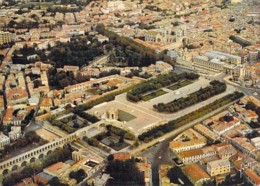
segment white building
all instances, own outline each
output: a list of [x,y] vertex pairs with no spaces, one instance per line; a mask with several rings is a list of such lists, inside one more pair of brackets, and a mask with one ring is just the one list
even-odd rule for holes
[[21,128],[20,126],[13,126],[12,128],[11,126],[11,131],[8,133],[10,140],[15,140],[19,139],[22,135]]
[[204,55],[202,56],[198,56],[194,57],[193,62],[194,67],[197,68],[205,70],[207,70],[215,72],[223,72],[229,74],[233,71],[236,66],[237,65],[241,64],[242,59],[241,58],[241,57],[229,54],[216,51],[211,51],[213,52],[208,52]]
[[260,147],[260,137],[256,137],[251,139],[251,142],[259,151]]
[[10,141],[9,137],[8,137],[1,132],[0,133],[0,149],[3,149],[5,145],[10,144]]

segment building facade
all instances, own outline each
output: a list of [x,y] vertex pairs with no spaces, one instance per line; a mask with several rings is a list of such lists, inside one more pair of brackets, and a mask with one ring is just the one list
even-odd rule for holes
[[207,165],[207,172],[208,172],[210,176],[214,176],[222,174],[229,173],[230,171],[230,164],[229,160],[218,160],[210,162]]
[[7,32],[0,31],[0,45],[11,43],[13,41],[13,37],[11,33]]
[[6,145],[10,144],[10,140],[9,137],[8,137],[1,132],[0,133],[0,149],[3,149],[5,145]]

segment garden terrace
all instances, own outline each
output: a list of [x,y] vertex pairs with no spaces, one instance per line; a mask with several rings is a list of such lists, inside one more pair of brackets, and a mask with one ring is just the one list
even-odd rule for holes
[[184,73],[178,74],[171,72],[170,73],[163,75],[159,75],[157,78],[149,80],[145,82],[138,85],[131,90],[127,92],[127,98],[128,100],[133,102],[137,102],[144,99],[144,94],[146,94],[152,91],[154,91],[160,89],[160,88],[168,86],[181,80],[193,80],[198,79],[199,75],[192,73]]
[[157,104],[153,106],[157,111],[162,112],[168,112],[172,113],[188,107],[198,103],[202,101],[204,101],[212,97],[225,91],[226,89],[226,84],[218,81],[212,81],[211,83],[210,81],[210,86],[203,88],[197,91],[192,93],[186,97],[184,99],[183,97],[175,100],[166,104],[162,103]]

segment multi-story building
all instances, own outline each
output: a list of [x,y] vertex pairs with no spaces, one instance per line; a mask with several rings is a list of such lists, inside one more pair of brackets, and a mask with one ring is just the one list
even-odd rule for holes
[[168,165],[164,164],[160,166],[159,171],[159,183],[160,181],[159,185],[161,186],[170,185],[171,183],[170,184],[170,179],[167,175],[168,171],[174,167],[173,165]]
[[205,55],[201,56],[196,56],[193,60],[193,64],[195,68],[212,71],[215,72],[223,72],[229,74],[233,71],[236,66],[237,65],[241,64],[241,57],[229,54],[216,51],[211,51],[213,52],[207,52]]
[[10,141],[9,137],[8,137],[1,132],[0,133],[0,149],[3,149],[5,145],[10,144]]
[[239,125],[240,125],[241,122],[240,121],[238,118],[232,117],[235,118],[231,121],[227,122],[225,121],[213,120],[213,124],[210,127],[216,134],[221,135],[230,130],[234,128]]
[[251,144],[249,140],[247,138],[243,137],[236,137],[231,139],[231,143],[241,151],[244,153],[245,153],[251,156],[252,157],[253,157],[257,158],[255,154],[256,152],[257,154],[257,148]]
[[171,150],[178,153],[179,152],[195,149],[200,148],[206,145],[208,143],[206,143],[207,141],[205,137],[204,137],[193,129],[191,128],[177,136],[173,141],[171,141],[169,145]]
[[196,149],[200,148],[206,145],[206,141],[203,139],[197,139],[199,140],[194,140],[185,142],[181,142],[175,141],[170,142],[170,149],[175,152],[180,152],[189,150]]
[[210,176],[214,176],[222,174],[229,173],[230,171],[230,164],[229,160],[214,160],[216,161],[209,162],[207,165],[207,172],[208,172]]
[[258,116],[255,111],[249,110],[244,109],[244,111],[243,109],[240,113],[240,115],[245,122],[249,123],[253,121],[257,121]]
[[205,126],[201,124],[199,124],[195,126],[194,129],[196,130],[204,136],[214,141],[215,141],[219,139],[219,136],[213,132],[208,128]]
[[20,126],[12,126],[11,129],[12,130],[8,133],[10,140],[15,140],[19,139],[22,135],[21,128]]
[[249,61],[255,61],[259,59],[259,51],[257,50],[250,50],[249,53]]
[[53,102],[51,98],[50,97],[46,97],[45,99],[44,97],[40,104],[40,111],[44,111],[44,110],[48,112],[50,111],[52,106],[53,106]]
[[13,41],[13,37],[11,33],[7,32],[0,31],[0,45],[11,43]]
[[195,149],[194,149],[187,151],[180,152],[178,155],[178,157],[184,164],[188,164],[195,163],[199,161],[203,158],[204,158],[216,155],[217,152],[215,148],[211,147],[203,147],[205,148]]
[[197,186],[202,185],[210,180],[210,176],[201,168],[196,164],[189,164],[191,165],[187,165],[183,167],[183,171],[187,176],[193,184]]
[[163,32],[158,30],[151,30],[153,31],[148,31],[145,35],[145,41],[155,42],[160,43],[171,43],[175,42],[175,37],[171,35],[166,31]]
[[79,67],[77,66],[66,66],[66,64],[63,68],[64,71],[66,72],[70,71],[74,72],[74,71],[78,72],[79,71]]
[[260,186],[260,176],[255,172],[251,169],[249,168],[245,168],[244,171],[244,176],[247,180],[247,181],[253,185],[254,186]]
[[260,63],[256,63],[250,66],[245,66],[240,68],[235,71],[237,72],[233,74],[233,79],[240,81],[242,83],[246,83],[247,86],[251,86],[252,85],[258,87],[260,87]]
[[256,137],[251,139],[251,142],[259,151],[260,147],[260,137]]
[[225,63],[220,61],[221,60],[215,59],[211,59],[206,56],[196,56],[193,60],[194,67],[196,68],[200,68],[205,70],[209,70],[215,72],[223,72],[224,70]]
[[139,170],[139,171],[143,173],[144,177],[145,186],[152,186],[152,177],[151,164],[150,164],[146,162],[140,162],[142,163],[137,163],[137,167]]

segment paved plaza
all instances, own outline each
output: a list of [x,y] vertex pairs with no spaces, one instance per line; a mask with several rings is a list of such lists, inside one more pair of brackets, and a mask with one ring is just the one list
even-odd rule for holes
[[87,112],[95,115],[101,118],[105,116],[106,111],[113,107],[116,109],[122,110],[136,117],[136,118],[128,122],[124,122],[124,125],[128,127],[133,133],[137,135],[157,125],[167,122],[167,121],[176,119],[196,110],[206,105],[211,103],[220,98],[235,91],[236,90],[233,86],[227,85],[227,89],[225,92],[215,96],[209,99],[179,111],[175,113],[160,113],[153,109],[153,105],[163,102],[163,103],[167,103],[179,98],[184,97],[191,93],[207,86],[208,86],[210,81],[206,79],[201,77],[196,81],[191,84],[174,91],[166,88],[162,89],[168,93],[161,96],[155,98],[148,101],[143,101],[136,103],[131,102],[127,101],[126,97],[126,93],[121,94],[116,97],[114,101],[103,103],[94,107]]

